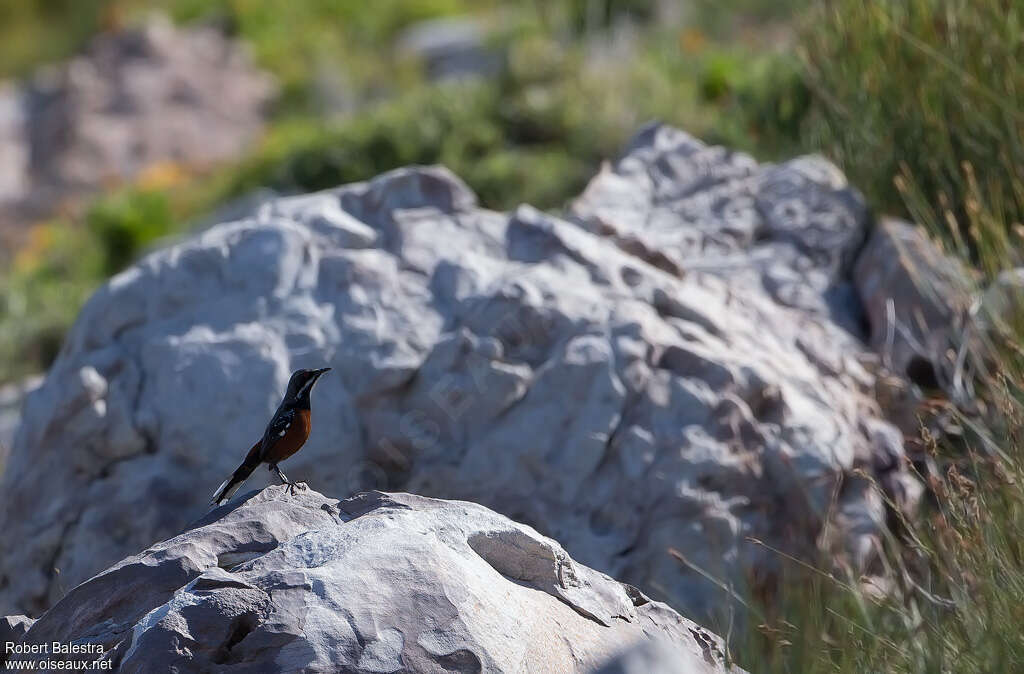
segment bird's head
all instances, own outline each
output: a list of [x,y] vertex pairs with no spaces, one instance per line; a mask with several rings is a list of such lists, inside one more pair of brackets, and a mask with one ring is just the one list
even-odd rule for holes
[[322,368],[320,369],[299,369],[292,374],[287,389],[286,398],[290,398],[294,400],[301,401],[308,400],[310,392],[317,379],[332,368]]

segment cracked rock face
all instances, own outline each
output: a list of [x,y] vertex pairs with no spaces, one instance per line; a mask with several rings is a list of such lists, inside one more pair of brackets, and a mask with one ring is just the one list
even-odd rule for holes
[[486,671],[587,672],[653,639],[667,660],[682,672],[726,672],[720,640],[662,604],[571,559],[558,543],[479,505],[372,491],[341,502],[307,489],[291,495],[282,485],[250,493],[209,513],[185,532],[122,561],[71,591],[27,631],[22,644],[69,643],[99,645],[89,657],[107,661],[118,671],[319,672],[477,672]]
[[[883,499],[855,471],[864,470],[880,484],[902,484],[908,500],[917,492],[903,470],[900,433],[880,419],[865,358],[859,306],[848,273],[865,233],[864,206],[832,166],[810,157],[773,167],[702,143],[673,128],[652,127],[641,132],[621,160],[597,176],[564,220],[524,206],[509,215],[482,210],[464,184],[442,168],[404,168],[363,183],[271,203],[249,218],[220,226],[148,258],[109,281],[85,306],[45,384],[28,398],[0,495],[0,527],[15,544],[0,554],[0,611],[37,615],[72,586],[133,551],[174,534],[200,513],[210,495],[262,432],[294,368],[332,366],[313,392],[313,433],[305,448],[283,466],[287,475],[345,495],[369,487],[479,502],[560,541],[574,558],[702,619],[725,605],[719,589],[668,552],[672,547],[705,572],[750,592],[768,591],[781,559],[751,538],[797,555],[811,552],[829,521],[827,544],[867,574],[885,515]],[[259,487],[270,475],[260,469],[248,484]]]

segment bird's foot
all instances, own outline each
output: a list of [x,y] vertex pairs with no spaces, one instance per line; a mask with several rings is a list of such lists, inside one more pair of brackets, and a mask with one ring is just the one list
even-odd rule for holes
[[308,489],[308,485],[304,482],[289,482],[284,483],[287,484],[289,493],[294,496],[296,490],[304,491]]

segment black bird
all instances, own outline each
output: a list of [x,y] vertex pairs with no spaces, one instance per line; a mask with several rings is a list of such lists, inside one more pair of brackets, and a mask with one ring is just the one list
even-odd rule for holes
[[285,395],[262,437],[249,451],[243,462],[216,491],[210,503],[218,505],[230,498],[261,463],[266,463],[283,483],[294,489],[296,483],[289,481],[280,469],[278,464],[297,452],[307,440],[311,427],[310,392],[315,382],[331,367],[313,370],[303,369],[295,371],[290,378]]

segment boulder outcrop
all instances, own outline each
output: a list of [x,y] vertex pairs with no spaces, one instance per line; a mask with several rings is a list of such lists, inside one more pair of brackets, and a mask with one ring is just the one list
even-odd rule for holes
[[[900,507],[919,493],[904,469],[902,438],[877,409],[859,301],[849,278],[867,226],[864,204],[834,167],[813,156],[773,166],[702,143],[675,129],[656,125],[642,130],[621,159],[598,175],[564,218],[523,206],[508,215],[481,209],[467,186],[442,168],[405,168],[364,183],[271,202],[246,219],[218,226],[151,256],[110,280],[84,307],[45,383],[28,398],[0,493],[0,527],[16,544],[0,554],[0,611],[37,615],[71,587],[134,551],[174,534],[200,513],[211,493],[261,432],[295,367],[333,367],[314,392],[312,437],[284,468],[291,477],[340,495],[375,487],[478,502],[560,541],[574,558],[702,620],[725,605],[721,591],[693,567],[747,592],[769,590],[782,559],[752,538],[800,556],[823,542],[868,574],[886,513],[884,500],[857,472],[900,487]],[[668,549],[681,550],[692,566],[683,567]],[[250,485],[258,487],[270,474],[259,470]]]
[[21,637],[22,660],[61,659],[49,653],[30,654],[33,646],[59,643],[82,647],[73,660],[102,660],[119,672],[196,671],[239,672],[590,672],[623,652],[655,639],[667,665],[688,673],[733,671],[725,663],[721,640],[664,605],[571,559],[558,543],[473,503],[440,501],[406,494],[365,493],[341,502],[305,488],[292,494],[282,485],[248,494],[212,511],[181,534],[123,560],[69,592]]

